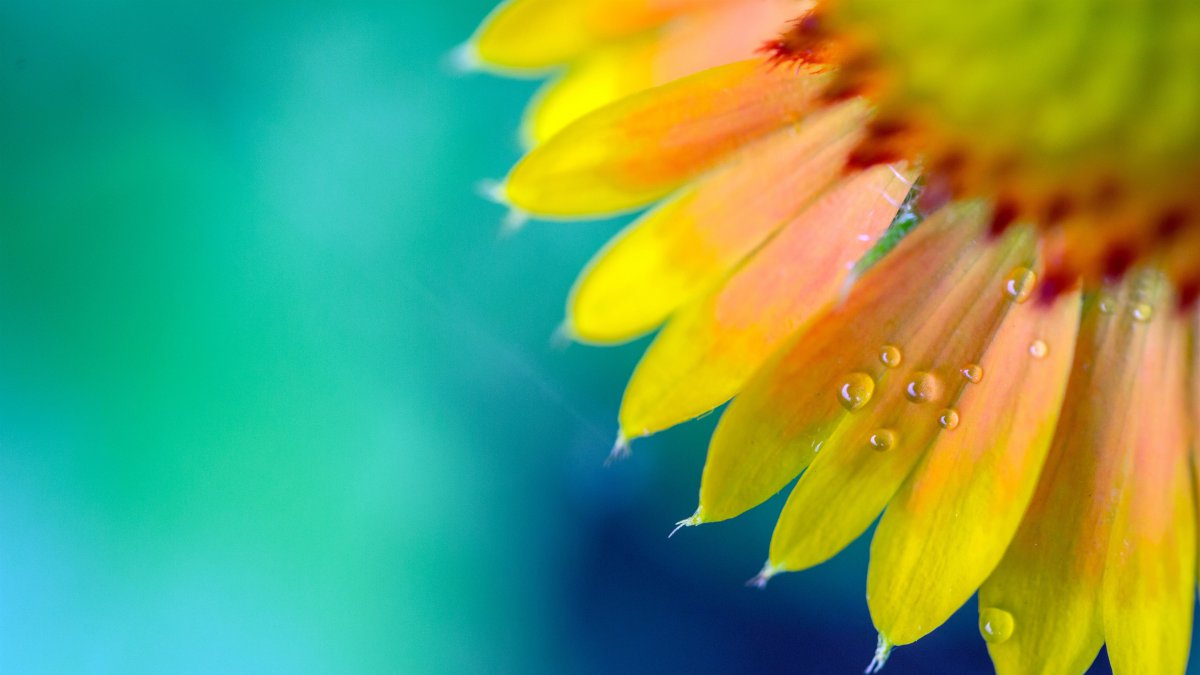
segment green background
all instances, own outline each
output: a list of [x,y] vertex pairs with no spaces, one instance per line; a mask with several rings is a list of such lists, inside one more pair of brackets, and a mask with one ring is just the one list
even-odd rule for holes
[[[831,565],[775,582],[766,594],[741,588],[763,559],[773,517],[770,506],[736,522],[664,538],[673,521],[691,512],[711,418],[640,444],[632,461],[604,471],[620,390],[644,343],[611,350],[551,346],[567,290],[577,270],[618,224],[532,224],[516,236],[500,236],[501,209],[475,196],[478,180],[499,177],[519,155],[515,121],[535,84],[455,73],[448,56],[489,9],[487,0],[315,2],[83,2],[8,0],[0,4],[0,672],[179,672],[859,672],[875,642],[862,597],[867,548],[861,541]],[[950,626],[893,659],[890,672],[987,669],[970,608]]]

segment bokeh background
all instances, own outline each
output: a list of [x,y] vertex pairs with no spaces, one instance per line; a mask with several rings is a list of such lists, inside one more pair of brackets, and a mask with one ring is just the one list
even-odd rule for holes
[[[621,389],[644,344],[609,350],[555,346],[552,336],[574,273],[620,223],[531,224],[514,236],[500,236],[502,210],[475,196],[477,180],[500,177],[520,152],[514,131],[522,104],[537,84],[455,73],[448,56],[491,6],[489,0],[410,1],[6,0],[0,4],[0,672],[192,673],[233,672],[346,673],[861,672],[874,650],[874,635],[863,599],[867,545],[862,541],[819,570],[777,578],[765,593],[742,587],[762,563],[778,499],[743,519],[666,536],[674,521],[692,512],[711,417],[638,444],[632,461],[604,470]],[[886,673],[989,672],[972,606],[920,645],[896,651]]]

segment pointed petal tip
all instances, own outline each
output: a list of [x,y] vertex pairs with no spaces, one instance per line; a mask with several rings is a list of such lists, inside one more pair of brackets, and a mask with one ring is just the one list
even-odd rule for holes
[[573,343],[579,341],[578,337],[570,324],[569,320],[564,319],[553,331],[549,339],[549,344],[552,349],[559,352],[564,351]]
[[871,675],[880,673],[888,660],[895,646],[886,636],[881,633],[879,633],[876,650],[873,658],[864,671],[865,675]]
[[613,446],[604,464],[606,468],[611,466],[615,463],[628,459],[631,455],[631,444],[623,430],[619,431]]
[[508,196],[507,191],[506,182],[502,180],[490,179],[483,179],[476,183],[475,190],[478,195],[490,202],[512,208],[512,203]]
[[668,536],[668,538],[672,538],[677,532],[686,527],[696,526],[703,523],[703,521],[700,508],[699,507],[693,515],[685,519],[678,521]]
[[476,193],[485,200],[509,208],[501,223],[498,236],[504,238],[511,236],[522,230],[530,218],[529,213],[514,205],[509,195],[506,181],[500,181],[492,179],[484,179],[477,182],[475,189]]
[[453,73],[461,75],[472,74],[483,70],[483,62],[480,56],[475,41],[471,39],[453,48],[445,57],[445,63]]
[[767,561],[759,573],[745,583],[746,586],[761,590],[765,589],[768,583],[774,576],[783,571],[782,569]]
[[515,235],[522,231],[529,220],[529,215],[523,211],[514,208],[509,210],[502,220],[498,234],[499,238],[507,238]]

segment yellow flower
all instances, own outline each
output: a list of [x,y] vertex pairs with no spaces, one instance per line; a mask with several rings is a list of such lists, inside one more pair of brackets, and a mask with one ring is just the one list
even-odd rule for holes
[[579,279],[568,306],[568,328],[579,341],[614,344],[660,329],[629,383],[619,414],[621,439],[648,435],[708,412],[732,399],[711,441],[696,512],[684,526],[726,520],[762,503],[798,476],[774,534],[761,580],[825,562],[882,516],[872,542],[867,601],[880,635],[879,668],[892,648],[928,635],[978,591],[981,631],[1000,673],[1080,673],[1106,643],[1116,673],[1183,673],[1189,650],[1197,563],[1193,436],[1200,399],[1196,298],[1200,283],[1200,4],[1190,0],[987,1],[824,0],[813,5],[782,0],[512,0],[490,16],[469,46],[474,59],[499,70],[558,73],[532,103],[523,128],[531,149],[496,192],[515,209],[546,218],[598,217],[653,206],[598,255]]

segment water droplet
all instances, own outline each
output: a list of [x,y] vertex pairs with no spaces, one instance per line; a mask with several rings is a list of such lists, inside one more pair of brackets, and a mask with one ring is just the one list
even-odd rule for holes
[[882,452],[889,450],[895,446],[897,439],[895,432],[889,429],[880,429],[872,433],[869,438],[869,442],[873,449]]
[[987,642],[995,644],[1002,643],[1011,637],[1015,628],[1015,622],[1011,613],[998,608],[986,608],[980,611],[979,626],[981,634]]
[[875,387],[875,382],[868,374],[857,372],[849,375],[843,380],[838,389],[838,397],[841,404],[847,411],[856,411],[865,406],[872,398]]
[[881,350],[880,355],[880,361],[886,366],[890,368],[898,367],[902,361],[902,353],[900,349],[893,345],[884,345]]
[[1023,267],[1016,267],[1010,273],[1006,279],[1004,285],[1005,293],[1014,301],[1018,303],[1022,303],[1028,300],[1032,293],[1037,280],[1037,275],[1030,269]]
[[1029,348],[1029,352],[1032,357],[1039,359],[1041,359],[1047,356],[1049,348],[1046,342],[1040,339],[1032,342]]
[[973,384],[977,384],[982,381],[984,374],[983,368],[978,364],[971,363],[965,366],[961,371],[965,379],[966,379]]
[[953,430],[959,425],[960,419],[959,413],[954,409],[950,408],[950,409],[943,410],[939,417],[938,423],[942,427],[948,430]]
[[1100,312],[1104,314],[1111,314],[1114,310],[1116,303],[1112,296],[1104,295],[1099,300],[1098,305]]
[[1152,320],[1153,314],[1153,306],[1147,303],[1137,303],[1132,310],[1132,315],[1135,320],[1140,323],[1146,323]]
[[929,372],[921,371],[914,373],[905,390],[906,397],[912,402],[917,403],[933,401],[941,397],[942,389],[942,384],[939,378],[934,374]]

